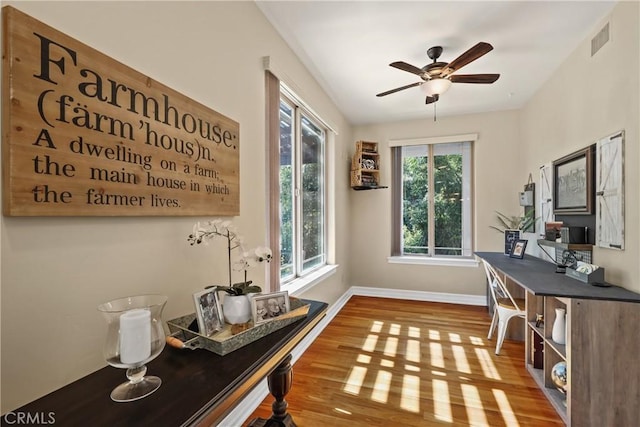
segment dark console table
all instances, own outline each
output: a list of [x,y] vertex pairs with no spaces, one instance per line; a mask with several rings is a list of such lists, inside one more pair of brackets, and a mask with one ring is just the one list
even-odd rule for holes
[[[477,251],[476,255],[489,263],[504,277],[508,287],[518,288],[526,302],[526,318],[519,328],[525,342],[525,366],[540,388],[567,425],[580,427],[625,426],[637,425],[640,414],[640,405],[638,405],[640,369],[637,359],[640,352],[640,294],[617,286],[603,287],[594,286],[555,272],[556,265],[528,255],[521,259],[511,258],[501,253]],[[566,343],[557,343],[552,339],[553,324],[558,314],[557,309],[566,311]],[[566,364],[567,382],[565,391],[560,391],[553,380],[552,372],[555,366],[562,362]],[[541,313],[544,319],[543,325],[535,322]]]
[[[162,380],[162,386],[151,395],[138,401],[117,404],[110,399],[110,392],[117,385],[126,381],[125,370],[107,366],[62,388],[13,411],[14,412],[54,414],[55,424],[63,426],[171,426],[217,425],[250,390],[265,377],[269,377],[269,387],[276,400],[273,405],[275,422],[291,423],[291,418],[286,412],[286,402],[284,398],[291,383],[291,351],[322,318],[326,314],[327,303],[313,301],[304,301],[311,304],[308,316],[224,356],[220,356],[206,350],[180,350],[167,346],[159,356],[147,365],[149,375],[159,376]],[[257,421],[263,423],[268,425],[269,421]],[[6,424],[3,415],[2,425]]]

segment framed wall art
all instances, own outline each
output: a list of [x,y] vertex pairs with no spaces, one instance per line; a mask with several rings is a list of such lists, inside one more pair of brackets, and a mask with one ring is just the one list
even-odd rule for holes
[[553,194],[554,214],[564,214],[589,215],[593,213],[594,201],[594,145],[588,147],[570,154],[553,162]]

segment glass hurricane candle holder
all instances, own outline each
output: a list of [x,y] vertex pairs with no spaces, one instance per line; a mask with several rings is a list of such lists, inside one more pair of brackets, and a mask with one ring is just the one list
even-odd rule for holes
[[112,400],[119,402],[127,402],[140,399],[152,393],[160,387],[162,380],[157,376],[145,376],[147,370],[145,364],[152,360],[160,354],[165,345],[165,334],[161,317],[168,297],[159,295],[141,295],[117,299],[100,305],[98,309],[102,314],[107,323],[107,333],[103,351],[104,357],[109,364],[117,368],[127,369],[126,374],[129,381],[119,385],[111,393]]

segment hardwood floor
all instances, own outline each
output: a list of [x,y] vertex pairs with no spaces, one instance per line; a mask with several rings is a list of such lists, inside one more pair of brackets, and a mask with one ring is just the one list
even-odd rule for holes
[[[491,318],[484,307],[353,296],[294,366],[293,387],[286,399],[289,404],[288,410],[299,427],[330,426],[427,426],[436,425],[465,426],[560,426],[564,424],[524,368],[524,343],[506,340],[499,356],[495,356],[495,339],[486,340]],[[269,396],[248,420],[258,417],[270,417],[273,398]]]

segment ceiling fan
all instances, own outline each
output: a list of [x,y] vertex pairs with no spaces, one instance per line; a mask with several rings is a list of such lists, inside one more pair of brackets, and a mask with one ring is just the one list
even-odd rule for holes
[[480,42],[449,63],[441,62],[436,62],[444,49],[440,46],[435,46],[428,49],[427,54],[433,62],[421,68],[416,67],[405,62],[400,61],[391,63],[389,66],[418,75],[423,81],[417,82],[380,93],[376,95],[378,98],[413,87],[422,86],[426,93],[426,104],[435,103],[444,92],[446,92],[452,83],[492,84],[500,77],[500,74],[475,74],[457,75],[453,74],[464,66],[479,58],[492,50],[494,46],[485,42]]

